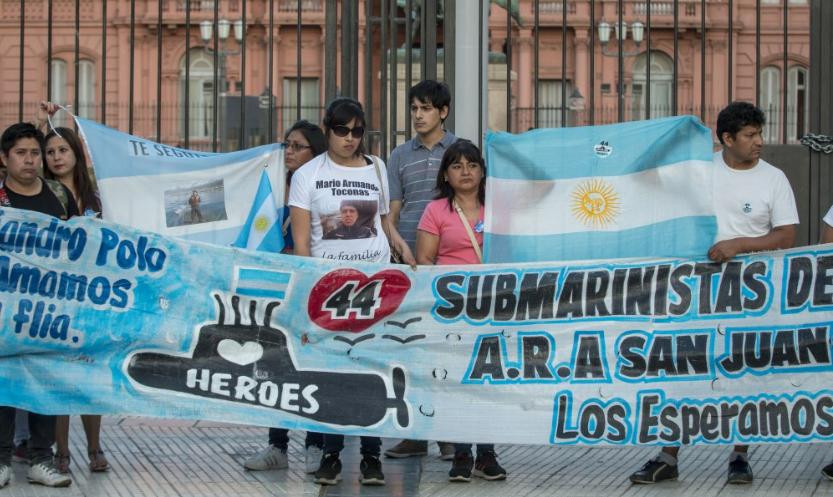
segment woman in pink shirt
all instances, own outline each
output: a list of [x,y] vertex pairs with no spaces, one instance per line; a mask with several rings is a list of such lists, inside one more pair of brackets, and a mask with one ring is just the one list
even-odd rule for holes
[[[482,263],[483,224],[486,172],[485,164],[478,147],[468,140],[459,140],[447,148],[443,156],[438,173],[436,187],[438,195],[425,209],[417,228],[416,259],[418,264],[431,265],[461,265]],[[469,482],[472,474],[486,480],[502,480],[506,478],[506,472],[497,462],[493,444],[478,444],[476,462],[472,458],[470,444],[455,444],[455,455],[449,475],[449,481]]]
[[[482,263],[480,252],[483,241],[483,224],[485,188],[485,166],[478,148],[469,140],[458,140],[447,149],[442,159],[435,188],[439,192],[435,200],[428,204],[419,222],[417,234],[417,264],[444,265],[477,264]],[[477,242],[477,246],[474,245],[458,211],[462,213]]]

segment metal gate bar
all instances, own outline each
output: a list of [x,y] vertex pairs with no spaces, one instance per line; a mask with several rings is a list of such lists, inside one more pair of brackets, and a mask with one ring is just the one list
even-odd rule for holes
[[23,110],[24,88],[24,47],[25,29],[24,0],[20,0],[20,34],[19,43],[20,47],[19,52],[19,93],[18,98],[19,102],[18,107],[18,120],[23,121]]
[[566,117],[567,100],[566,89],[566,66],[567,60],[566,56],[567,46],[567,0],[562,0],[562,9],[561,42],[561,82],[561,126],[565,126],[567,122]]
[[[106,65],[107,27],[106,23],[107,15],[107,1],[102,1],[102,24],[101,28],[102,44],[101,71],[101,111],[100,120],[102,124],[106,124]],[[51,32],[51,10],[52,0],[50,0],[50,34]],[[51,60],[49,66],[51,81]],[[161,109],[158,112],[161,120]],[[161,83],[161,72],[159,78]],[[51,34],[50,36],[50,44],[51,42]],[[51,57],[51,49],[50,51],[50,59]]]
[[673,5],[673,49],[674,53],[673,62],[672,104],[673,115],[678,115],[678,86],[679,72],[679,0],[674,0]]
[[75,16],[74,51],[74,101],[73,99],[75,112],[80,112],[79,101],[79,85],[80,77],[79,73],[80,63],[80,58],[79,54],[80,50],[80,0],[75,0],[74,11]]
[[[135,71],[135,0],[130,0],[130,43],[129,56],[130,60],[129,75],[129,84],[128,133],[133,134],[134,118],[134,105]],[[79,112],[77,108],[75,112]],[[76,79],[77,77],[77,70],[76,72]]]
[[651,9],[652,9],[651,0],[647,0],[646,22],[647,30],[647,52],[646,75],[646,83],[645,90],[646,100],[645,109],[646,119],[650,119],[651,105],[651,69],[653,53],[652,52],[652,48]]
[[706,69],[706,0],[701,0],[700,4],[701,10],[701,23],[700,27],[701,31],[701,44],[700,42],[701,59],[700,106],[700,120],[704,122],[706,121],[706,79],[705,75]]
[[[294,119],[308,117],[313,84],[304,59],[314,29],[322,30],[324,72],[317,99],[320,109],[337,94],[361,98],[367,110],[368,144],[382,155],[413,135],[410,105],[402,96],[420,78],[442,78],[454,90],[454,0],[278,0],[161,0],[102,2],[94,14],[82,9],[81,0],[42,0],[41,4],[13,1],[5,7],[21,17],[10,21],[21,44],[36,35],[45,36],[46,67],[32,67],[21,45],[17,77],[30,77],[36,70],[45,76],[46,98],[74,104],[76,111],[136,133],[185,146],[219,151],[249,145],[255,115],[246,103],[259,81],[265,81],[262,98],[264,139],[271,140]],[[806,13],[790,0],[767,2],[756,0],[713,2],[703,0],[506,0],[484,3],[478,11],[505,9],[498,17],[479,19],[476,26],[505,33],[502,59],[495,59],[477,77],[506,77],[505,84],[499,84],[500,98],[489,106],[497,115],[487,122],[516,133],[530,127],[604,123],[690,112],[711,125],[719,98],[736,99],[736,85],[747,86],[750,100],[753,63],[756,104],[773,104],[767,115],[775,132],[770,141],[787,142],[796,140],[795,116],[806,114],[795,107],[790,42]],[[243,35],[232,51],[221,51],[224,42],[217,36],[204,44],[191,37],[191,22],[210,22],[214,32],[226,21],[220,15],[241,10]],[[646,46],[623,36],[614,47],[596,43],[600,21],[615,23],[624,34],[624,24],[639,21],[647,24]],[[90,77],[87,61],[90,13],[100,23],[100,68]],[[23,118],[33,86],[22,79],[9,88],[19,102],[9,102],[7,113]],[[124,78],[116,92],[107,69],[107,57],[129,59],[129,68],[118,67]],[[108,16],[121,19],[125,43],[108,40]],[[652,67],[662,49],[670,54],[666,80]],[[737,43],[756,58],[735,72]],[[167,44],[176,43],[179,77],[168,80],[172,66]],[[765,63],[781,69],[780,76],[761,81]],[[155,35],[156,61],[146,50],[145,37]],[[265,72],[249,61],[255,53],[269,61]],[[728,76],[726,84],[706,77],[710,69]],[[240,56],[238,73],[227,74],[232,61],[226,55]],[[729,48],[712,51],[703,33]],[[751,25],[735,37],[736,16]],[[295,43],[295,51],[277,64],[278,53]],[[207,73],[195,74],[204,47]],[[681,55],[697,57],[701,60],[681,67]],[[254,49],[248,38],[264,40],[265,50]],[[91,80],[100,86],[94,97],[84,85]],[[445,125],[453,132],[455,112],[452,107]],[[726,63],[710,64],[712,55],[726,58]],[[661,98],[654,85],[667,85]],[[720,24],[725,11],[727,17],[726,34]],[[178,103],[168,107],[169,91]],[[532,21],[516,19],[516,10]],[[488,114],[473,117],[486,124]],[[488,47],[485,31],[478,37]],[[112,109],[116,95],[123,100]],[[195,84],[205,79],[204,91]],[[768,84],[778,91],[766,93]],[[560,40],[560,57],[554,58]]]
[[[185,23],[185,72],[184,95],[184,127],[184,148],[189,149],[190,129],[190,63],[190,38],[191,16],[191,4],[190,0],[185,0],[185,14],[186,18]],[[272,46],[271,41],[271,34],[272,30],[270,28],[270,47]],[[271,128],[271,119],[270,121],[270,130]]]
[[787,118],[788,114],[787,102],[788,98],[788,74],[789,70],[788,57],[788,0],[783,0],[783,55],[782,86],[782,105],[781,109],[782,127],[782,135],[783,143],[787,144],[788,140]]
[[157,75],[156,98],[156,142],[162,142],[161,120],[162,110],[161,106],[162,98],[162,65],[163,47],[162,43],[163,39],[162,30],[163,6],[163,2],[157,1],[157,60]]
[[756,106],[760,107],[760,97],[761,79],[760,68],[761,56],[760,47],[761,25],[761,0],[756,0],[755,36],[756,42],[755,68],[756,82],[755,88],[756,96],[755,100],[756,102]]
[[727,81],[727,87],[728,102],[733,102],[733,87],[734,83],[733,74],[733,55],[734,51],[733,38],[733,21],[734,15],[733,0],[728,0],[728,31],[727,36],[728,40],[727,45],[728,64],[727,73],[728,76]]
[[[47,90],[47,100],[51,101],[53,100],[52,89],[52,53],[53,7],[53,0],[48,0],[47,13]],[[105,6],[106,10],[106,2],[102,2]],[[102,57],[103,60],[106,57]]]

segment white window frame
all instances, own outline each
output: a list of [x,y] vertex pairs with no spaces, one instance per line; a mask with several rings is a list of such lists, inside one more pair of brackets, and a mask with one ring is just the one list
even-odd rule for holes
[[[320,80],[316,77],[301,77],[301,119],[305,119],[315,124],[320,124]],[[282,123],[284,132],[292,126],[297,119],[297,77],[284,77],[282,87],[283,92],[282,105]]]
[[[803,134],[807,132],[809,124],[809,76],[808,69],[802,66],[795,65],[789,68],[788,75],[788,93],[787,122],[788,140],[792,143],[797,143]],[[803,82],[799,82],[799,75],[802,75]],[[798,122],[801,117],[801,123]]]
[[[651,50],[651,108],[650,117],[654,119],[673,115],[673,59],[661,51]],[[638,56],[633,65],[632,81],[632,120],[646,119],[646,94],[645,87],[647,83],[647,71],[648,52],[646,51]],[[665,94],[663,101],[657,97]],[[637,85],[641,88],[641,92],[636,91]]]
[[86,59],[80,59],[78,68],[79,72],[78,79],[79,90],[78,115],[84,118],[95,119],[95,64],[92,60]]
[[[189,124],[188,129],[189,139],[207,139],[211,136],[213,129],[213,88],[214,78],[213,59],[203,48],[196,48],[191,50],[189,78]],[[180,104],[181,116],[185,115],[185,56],[181,59],[180,86]],[[184,118],[181,127],[181,133],[184,137]]]
[[[51,87],[49,93],[50,100],[61,105],[65,105],[69,103],[67,100],[67,90],[68,86],[67,82],[68,66],[66,61],[60,58],[53,58],[51,61]],[[51,119],[55,126],[65,125],[66,112],[59,112]]]
[[780,143],[781,137],[781,71],[779,67],[773,66],[767,66],[761,69],[760,84],[760,107],[763,111],[766,118],[766,122],[763,128],[763,138],[766,143]]
[[[562,104],[562,88],[563,80],[559,79],[539,79],[538,86],[538,103],[537,101],[539,125],[543,128],[558,127],[566,126],[566,123],[561,123],[562,107],[569,103]],[[566,79],[566,94],[568,99],[572,92],[572,82]],[[569,114],[567,118],[569,121]]]

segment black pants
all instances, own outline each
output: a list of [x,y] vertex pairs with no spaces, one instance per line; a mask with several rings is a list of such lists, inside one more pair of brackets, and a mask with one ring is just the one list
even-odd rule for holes
[[[378,437],[362,436],[360,453],[364,456],[380,457],[381,438]],[[344,435],[324,434],[324,450],[325,454],[335,452],[340,453],[344,446]]]
[[[28,454],[33,464],[51,461],[53,456],[52,447],[55,441],[55,431],[56,417],[51,415],[45,415],[29,412],[28,416],[30,435],[28,443]],[[10,464],[14,446],[15,416],[15,407],[0,406],[0,464]]]
[[[289,430],[281,428],[269,428],[269,444],[272,445],[285,452],[288,448],[289,436],[288,434]],[[311,432],[307,432],[305,442],[305,448],[312,446],[323,448],[324,444],[324,435],[321,433]]]
[[[461,444],[455,443],[455,454],[460,453],[467,453],[471,456],[471,444]],[[476,448],[476,452],[478,456],[483,452],[490,451],[494,451],[494,444],[477,444]]]

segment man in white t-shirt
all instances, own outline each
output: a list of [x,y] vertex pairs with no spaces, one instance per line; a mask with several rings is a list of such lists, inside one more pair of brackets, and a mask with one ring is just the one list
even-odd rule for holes
[[[714,155],[714,199],[718,225],[716,241],[708,252],[708,257],[715,262],[726,262],[739,254],[761,251],[791,248],[795,242],[796,226],[799,222],[793,191],[783,172],[760,158],[763,143],[762,130],[765,120],[763,112],[752,104],[744,102],[734,102],[721,111],[717,120],[717,136],[723,148]],[[680,446],[664,447],[659,454],[630,476],[632,483],[654,483],[665,480],[674,480],[678,477],[677,456]],[[747,445],[736,445],[729,458],[728,483],[752,483],[753,475],[747,457]]]

